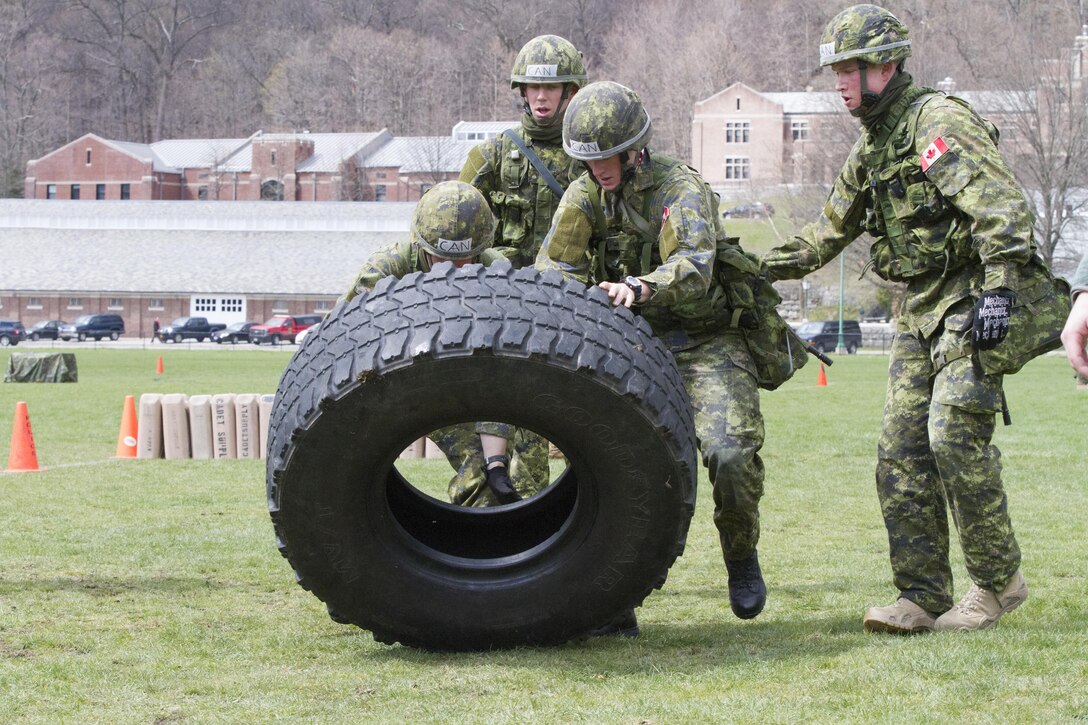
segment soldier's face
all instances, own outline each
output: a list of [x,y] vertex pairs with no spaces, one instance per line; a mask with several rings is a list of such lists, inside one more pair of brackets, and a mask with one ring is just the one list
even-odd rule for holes
[[535,119],[540,121],[549,119],[565,107],[569,99],[563,100],[563,84],[526,84],[524,88],[524,96]]
[[[852,111],[860,107],[862,90],[861,77],[862,72],[856,60],[850,60],[834,64],[830,67],[835,75],[835,89],[839,94],[847,109]],[[865,70],[866,76],[866,90],[878,94],[884,90],[894,71],[894,65],[889,63],[881,66],[867,66]]]
[[606,191],[615,191],[622,183],[622,156],[618,154],[604,159],[584,161],[587,167],[600,186]]

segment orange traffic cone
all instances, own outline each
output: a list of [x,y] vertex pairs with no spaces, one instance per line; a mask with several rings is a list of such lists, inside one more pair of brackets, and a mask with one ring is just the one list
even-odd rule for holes
[[32,430],[29,418],[26,402],[17,402],[12,434],[8,468],[7,472],[27,472],[39,470]]
[[824,364],[821,362],[818,373],[817,384],[818,387],[826,387],[828,384]]
[[156,369],[156,373],[160,375],[164,373],[164,366],[161,354],[158,358]]
[[138,427],[136,409],[133,395],[126,395],[122,414],[121,425],[116,448],[115,458],[137,458],[137,435]]

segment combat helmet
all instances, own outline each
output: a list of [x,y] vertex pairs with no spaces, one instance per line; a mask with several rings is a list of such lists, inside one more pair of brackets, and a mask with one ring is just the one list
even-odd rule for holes
[[460,181],[445,181],[437,184],[422,195],[414,211],[411,226],[411,240],[433,256],[449,260],[467,259],[477,256],[492,245],[496,223],[495,219],[485,198],[475,187]]
[[582,55],[567,39],[554,35],[543,35],[534,38],[526,43],[517,55],[511,72],[510,83],[513,90],[521,84],[564,84],[571,83],[578,87],[584,85],[587,79],[587,75]]
[[580,91],[570,102],[563,125],[563,137],[564,149],[569,156],[582,161],[605,159],[628,150],[639,150],[647,145],[652,134],[652,124],[649,116],[637,94],[633,90],[615,82],[605,81],[590,84]]
[[909,31],[899,19],[886,9],[872,4],[858,4],[843,10],[828,23],[822,36],[819,51],[821,67],[852,59],[867,65],[881,65],[887,63],[901,61],[911,55],[911,41],[908,37]]

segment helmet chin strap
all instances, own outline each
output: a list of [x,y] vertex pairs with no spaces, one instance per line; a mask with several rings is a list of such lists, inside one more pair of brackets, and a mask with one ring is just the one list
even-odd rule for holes
[[880,98],[879,94],[868,90],[867,83],[867,71],[869,64],[863,61],[857,61],[860,79],[860,103],[858,108],[851,112],[851,115],[860,117],[864,115],[877,104]]

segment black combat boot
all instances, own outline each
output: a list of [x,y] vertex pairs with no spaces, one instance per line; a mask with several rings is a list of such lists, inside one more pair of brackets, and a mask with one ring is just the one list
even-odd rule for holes
[[618,616],[611,622],[603,626],[590,631],[589,636],[594,637],[618,635],[633,638],[639,636],[640,631],[634,609],[631,609]]
[[767,593],[758,560],[757,553],[754,549],[752,554],[747,558],[725,562],[728,573],[728,586],[731,609],[739,619],[753,619],[764,609]]

